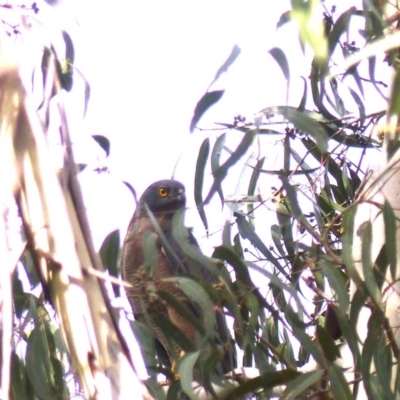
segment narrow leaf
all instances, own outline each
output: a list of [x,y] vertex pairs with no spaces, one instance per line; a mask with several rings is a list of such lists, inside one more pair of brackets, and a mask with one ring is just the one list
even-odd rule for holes
[[329,375],[330,387],[335,400],[353,400],[353,394],[352,394],[348,383],[344,375],[342,370],[338,366],[333,364],[329,369]]
[[275,224],[271,226],[271,236],[273,240],[275,246],[281,255],[282,256],[286,255],[281,242],[282,234],[281,230],[279,226]]
[[[261,157],[263,158],[259,159],[253,169],[253,172],[250,179],[248,190],[248,196],[252,196],[254,195],[261,172],[261,169],[265,160],[265,157]],[[251,203],[248,206],[248,213],[250,216],[253,211],[254,207]]]
[[207,293],[200,284],[189,278],[181,277],[172,277],[170,278],[166,278],[163,280],[171,282],[176,282],[180,289],[193,301],[197,303],[200,307],[202,311],[203,317],[203,322],[207,337],[213,334],[215,325],[216,324],[215,315],[213,304],[210,299]]
[[231,155],[225,162],[225,163],[215,170],[213,172],[214,177],[214,181],[210,190],[204,202],[204,203],[208,203],[211,199],[215,193],[221,186],[222,182],[227,175],[229,169],[239,161],[241,157],[245,154],[252,144],[256,134],[256,131],[248,131],[243,137],[242,141],[239,144],[235,150]]
[[[99,252],[102,262],[104,268],[109,272],[112,277],[118,278],[119,274],[118,267],[118,260],[120,244],[120,239],[119,230],[116,230],[107,235],[102,244]],[[120,289],[119,285],[113,285],[113,289],[116,296],[119,297],[120,293]]]
[[370,295],[374,299],[378,306],[382,306],[382,300],[380,291],[373,270],[374,266],[373,265],[371,256],[372,242],[372,225],[370,221],[365,221],[359,231],[362,231],[362,266],[364,277],[365,283]]
[[26,367],[29,378],[37,394],[45,400],[53,398],[57,393],[54,386],[54,381],[51,372],[50,355],[45,333],[43,327],[36,327],[29,336],[26,354]]
[[349,23],[352,17],[355,13],[356,9],[355,7],[351,7],[350,9],[340,15],[333,26],[328,39],[329,56],[332,55],[336,47],[340,43],[340,39],[343,33],[347,32],[349,27]]
[[356,91],[355,91],[351,88],[349,88],[351,96],[352,96],[356,104],[357,104],[358,110],[360,117],[360,125],[363,126],[365,121],[365,107],[364,103]]
[[204,336],[206,332],[202,323],[196,316],[190,308],[188,308],[187,304],[184,304],[180,298],[176,297],[165,291],[160,290],[156,292],[161,299],[175,310],[180,316],[191,324],[200,334]]
[[319,380],[322,376],[324,372],[322,369],[317,371],[307,372],[299,375],[287,385],[286,389],[285,389],[280,398],[280,400],[290,400],[295,398],[300,395],[308,389]]
[[383,209],[383,214],[385,229],[385,233],[386,255],[389,261],[391,276],[394,282],[397,278],[397,230],[396,217],[394,213],[393,209],[388,201],[385,202]]
[[195,393],[193,389],[193,373],[194,367],[200,355],[200,351],[192,353],[186,354],[180,361],[178,369],[179,374],[182,388],[185,393],[192,399],[197,399],[197,395]]
[[303,112],[304,111],[307,100],[308,86],[307,81],[304,77],[300,77],[303,79],[304,86],[303,95],[299,105],[297,109],[299,112]]
[[346,275],[342,273],[342,271],[337,268],[337,266],[321,259],[318,264],[321,268],[324,275],[328,280],[330,286],[334,291],[340,307],[343,312],[347,311],[349,307],[349,296],[347,288]]
[[[221,156],[223,151],[226,137],[225,133],[220,136],[217,139],[211,153],[211,170],[214,177],[215,179],[216,177],[215,172],[219,170]],[[216,190],[220,198],[221,202],[223,202],[224,198],[222,187],[223,186],[218,186]]]
[[279,20],[277,24],[277,29],[281,27],[292,20],[291,15],[291,11],[286,11],[281,15]]
[[275,372],[270,372],[264,375],[247,381],[243,383],[231,392],[224,400],[234,400],[246,398],[251,395],[253,395],[259,390],[265,391],[272,388],[276,386],[287,384],[298,376],[299,372],[289,369]]
[[111,145],[109,139],[104,136],[100,135],[92,135],[92,137],[106,153],[106,157],[108,157],[110,153],[110,147]]
[[368,398],[377,398],[376,393],[376,381],[371,373],[371,369],[373,368],[373,357],[376,349],[376,345],[378,341],[382,331],[383,327],[382,320],[382,316],[380,310],[377,310],[372,313],[368,322],[368,330],[367,337],[364,344],[362,351],[361,366],[361,371],[364,385]]
[[316,337],[325,357],[328,361],[333,362],[338,358],[340,358],[340,353],[334,341],[331,336],[323,326],[317,324],[316,333]]
[[391,388],[393,360],[391,348],[391,343],[387,340],[387,336],[385,334],[381,334],[375,346],[374,362],[379,380],[380,388],[380,393],[382,398],[389,399],[395,399]]
[[157,245],[156,245],[158,238],[157,234],[153,232],[149,231],[145,231],[142,238],[142,242],[144,257],[144,266],[146,270],[150,276],[157,276],[158,272],[156,269],[158,260],[158,256]]
[[290,73],[289,64],[285,54],[280,48],[276,47],[273,48],[268,51],[278,64],[279,65],[286,80],[289,81],[290,79]]
[[218,80],[219,78],[223,73],[227,72],[228,68],[233,64],[239,55],[241,51],[240,47],[236,45],[234,45],[230,54],[226,60],[221,66],[218,70],[214,79],[210,86]]
[[204,114],[210,107],[218,102],[222,97],[224,93],[224,90],[217,90],[219,91],[206,92],[196,105],[194,113],[190,125],[190,131],[192,134],[198,123]]
[[308,134],[314,138],[316,142],[319,149],[324,152],[326,151],[326,144],[328,137],[326,132],[322,125],[316,121],[306,116],[304,113],[288,108],[282,114],[301,131]]
[[203,201],[203,188],[205,169],[209,154],[210,149],[210,145],[209,138],[206,138],[201,145],[198,156],[196,166],[194,186],[194,197],[196,206],[201,219],[206,230],[208,235],[208,224],[207,219],[204,208]]
[[257,234],[254,228],[247,220],[243,215],[239,213],[234,213],[239,231],[242,237],[249,240],[278,270],[285,276],[287,277],[287,273],[282,267],[274,256]]

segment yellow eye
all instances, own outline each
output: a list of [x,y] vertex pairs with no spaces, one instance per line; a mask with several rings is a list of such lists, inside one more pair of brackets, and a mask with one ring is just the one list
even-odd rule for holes
[[159,187],[157,193],[159,197],[166,197],[168,194],[168,189],[167,189],[164,187]]

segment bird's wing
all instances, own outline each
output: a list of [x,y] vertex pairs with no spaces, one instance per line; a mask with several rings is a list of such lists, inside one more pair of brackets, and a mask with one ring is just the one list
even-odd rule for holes
[[[171,266],[171,269],[175,275],[181,275],[199,279],[212,284],[216,283],[218,280],[216,269],[211,259],[205,256],[201,251],[197,241],[190,229],[184,226],[178,215],[174,220],[171,228],[163,232],[162,244],[163,250]],[[225,373],[233,370],[236,366],[236,359],[235,352],[230,333],[222,309],[220,309],[215,313],[216,321],[216,334],[213,339],[215,344],[222,346],[224,349],[224,359],[222,363],[223,372]],[[202,314],[201,309],[195,302],[191,302],[190,306],[195,315],[200,318]]]

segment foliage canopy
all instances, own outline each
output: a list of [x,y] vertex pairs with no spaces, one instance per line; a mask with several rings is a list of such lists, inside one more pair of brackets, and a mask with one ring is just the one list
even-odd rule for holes
[[[254,396],[261,399],[279,395],[283,398],[355,398],[363,386],[369,398],[398,398],[398,343],[385,315],[386,277],[390,274],[393,281],[398,279],[396,231],[397,223],[392,204],[386,201],[382,207],[385,243],[376,258],[371,251],[374,234],[372,222],[357,228],[355,221],[357,209],[366,199],[363,191],[369,175],[368,161],[382,151],[393,155],[398,147],[397,129],[391,137],[387,132],[400,110],[400,92],[397,61],[400,37],[396,28],[400,12],[385,1],[364,1],[361,7],[352,6],[345,10],[327,9],[323,1],[292,1],[292,9],[280,16],[277,30],[297,21],[299,43],[310,66],[310,76],[301,78],[304,84],[299,104],[267,106],[252,121],[240,115],[212,130],[198,129],[207,110],[223,98],[225,91],[208,89],[195,108],[189,131],[205,137],[199,149],[196,165],[194,198],[204,227],[208,231],[212,217],[211,205],[219,200],[230,214],[212,257],[224,263],[231,271],[217,288],[205,285],[193,292],[193,298],[206,303],[217,296],[233,323],[234,341],[240,352],[243,367],[256,369],[258,377],[239,377],[237,387],[224,395],[226,400]],[[75,322],[68,315],[74,312],[63,299],[65,278],[72,286],[77,278],[97,294],[88,304],[86,312],[98,301],[111,313],[106,322],[128,366],[131,361],[103,285],[104,275],[91,248],[74,190],[76,171],[67,170],[67,184],[61,192],[71,219],[77,218],[70,235],[89,249],[78,254],[85,262],[72,271],[52,247],[58,236],[51,229],[46,250],[37,238],[34,207],[30,205],[31,182],[54,182],[37,189],[42,194],[57,184],[32,161],[31,169],[22,168],[18,156],[13,161],[4,156],[1,170],[22,170],[21,177],[11,184],[2,177],[1,185],[16,202],[16,214],[22,218],[22,248],[18,265],[8,262],[5,275],[12,274],[9,293],[2,286],[3,308],[12,300],[13,326],[8,327],[12,345],[8,353],[3,350],[2,369],[7,368],[6,358],[10,357],[10,397],[16,399],[51,399],[72,397],[73,388],[81,387],[86,398],[91,396],[89,380],[84,371],[94,366],[80,356],[78,343],[68,339]],[[36,72],[42,76],[41,101],[23,109],[41,117],[37,135],[45,137],[49,124],[49,102],[62,91],[74,89],[73,42],[66,32],[60,32],[66,48],[61,57],[52,44],[46,45]],[[132,327],[140,343],[150,376],[146,386],[156,399],[173,398],[182,387],[190,395],[196,354],[187,353],[182,361],[181,382],[173,382],[166,396],[156,381],[156,374],[173,375],[157,354],[155,344],[144,325],[133,321]],[[107,237],[100,251],[100,257],[110,276],[119,278],[118,264],[119,234],[114,232]],[[290,63],[288,49],[270,48],[271,63],[278,63],[290,91],[295,67]],[[5,93],[19,93],[22,105],[24,94],[16,74],[11,88],[1,79],[2,105],[6,104]],[[236,45],[227,60],[218,71],[210,87],[241,55]],[[368,323],[363,338],[356,326],[365,308],[369,308]],[[9,142],[10,131],[0,130],[1,147],[20,155]],[[353,235],[361,237],[361,260],[354,260]],[[94,139],[109,155],[110,143],[97,134]],[[90,323],[96,331],[104,322],[93,316]],[[53,229],[55,222],[46,215],[41,220]],[[165,324],[167,335],[177,336],[173,326]],[[3,220],[11,214],[11,206],[3,207]],[[14,138],[23,135],[11,121]],[[68,133],[62,130],[64,144],[69,151]],[[5,107],[0,116],[2,121],[10,121]],[[120,286],[113,280],[115,296],[120,296]],[[63,169],[74,168],[72,155]],[[2,373],[2,387],[6,390],[7,375]],[[38,154],[34,150],[29,157],[35,161]],[[99,346],[99,355],[110,348]],[[242,188],[236,194],[232,190],[232,185]],[[345,347],[349,350],[346,357],[340,350]],[[88,98],[89,89],[86,83],[84,96]],[[3,233],[10,232],[3,221]],[[20,34],[16,27],[9,35]],[[50,196],[49,210],[55,200]]]

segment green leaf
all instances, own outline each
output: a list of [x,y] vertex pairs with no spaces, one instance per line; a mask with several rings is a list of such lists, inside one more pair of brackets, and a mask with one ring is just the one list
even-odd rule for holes
[[275,224],[271,226],[271,236],[273,240],[275,246],[279,252],[281,256],[284,256],[286,254],[283,248],[281,241],[282,233],[279,225],[278,225]]
[[303,112],[305,108],[307,101],[308,86],[307,81],[304,77],[300,77],[303,79],[304,86],[303,95],[299,105],[297,109],[299,112]]
[[366,112],[364,102],[359,96],[353,89],[349,88],[351,94],[357,106],[359,111],[360,123],[361,126],[365,124],[364,123],[366,118]]
[[344,103],[338,90],[338,84],[336,78],[333,77],[329,82],[335,100],[335,104],[330,103],[332,104],[332,105],[336,110],[338,114],[342,117],[344,116],[346,111],[345,108]]
[[178,370],[180,378],[181,385],[184,392],[192,399],[197,399],[197,395],[195,393],[193,389],[193,370],[196,363],[200,355],[200,352],[195,352],[193,353],[188,353],[181,359],[179,363]]
[[142,238],[142,242],[144,257],[144,266],[149,275],[153,276],[158,274],[157,268],[158,256],[157,245],[158,235],[153,232],[149,231],[144,231]]
[[[220,159],[224,148],[226,136],[226,134],[225,133],[218,137],[212,150],[211,157],[211,170],[214,177],[215,178],[216,178],[215,171],[219,171],[218,170],[220,166]],[[222,203],[223,203],[224,199],[223,190],[221,184],[220,186],[216,188],[216,190],[219,196]]]
[[104,136],[100,135],[92,135],[92,137],[106,153],[106,157],[108,157],[110,153],[110,143],[109,139]]
[[10,388],[11,398],[17,400],[35,400],[34,392],[33,388],[28,378],[27,373],[26,367],[22,360],[13,351],[11,357],[11,383]]
[[126,181],[123,181],[124,185],[128,188],[132,195],[135,201],[135,202],[137,206],[138,202],[136,191],[130,183]]
[[326,70],[320,66],[318,62],[313,61],[312,65],[311,74],[311,91],[314,103],[318,110],[325,119],[329,121],[334,121],[338,118],[330,112],[328,110],[324,104],[323,100],[325,93],[325,84]]
[[18,269],[15,270],[12,276],[12,289],[14,305],[15,314],[19,320],[21,317],[23,312],[28,308],[29,304],[29,295],[24,292],[22,282],[19,277]]
[[206,332],[207,337],[211,336],[214,332],[214,328],[216,323],[215,317],[214,306],[207,293],[203,288],[203,287],[190,278],[182,277],[172,277],[170,278],[165,278],[164,281],[171,282],[175,282],[181,290],[185,293],[188,298],[197,303],[200,307],[202,311],[204,328]]
[[315,58],[320,64],[326,61],[328,54],[328,43],[325,34],[323,20],[320,14],[320,4],[319,0],[311,0],[307,2],[299,1],[292,1],[292,7],[291,18],[297,21],[299,25],[300,36],[301,40],[309,44],[315,53]]
[[381,334],[375,346],[374,362],[379,380],[381,397],[388,399],[395,399],[391,388],[393,359],[391,348],[391,343],[387,339],[387,334]]
[[349,296],[347,286],[347,276],[335,265],[321,259],[318,264],[321,268],[323,273],[328,280],[330,286],[334,291],[340,307],[343,312],[347,311],[349,307]]
[[394,282],[397,278],[397,228],[396,217],[390,203],[386,199],[383,208],[383,214],[385,229],[385,245],[386,255],[388,259],[390,267],[391,276]]
[[74,46],[72,40],[70,36],[67,32],[63,30],[62,34],[66,48],[65,59],[61,61],[57,60],[57,70],[62,88],[69,92],[72,88],[73,84],[74,60],[75,56]]
[[382,307],[382,299],[378,284],[376,280],[375,275],[373,272],[374,267],[372,261],[371,255],[372,243],[372,225],[370,221],[365,221],[362,225],[358,230],[358,232],[362,232],[362,242],[361,246],[362,254],[362,266],[364,277],[365,283],[370,295],[374,300],[379,307]]
[[229,68],[235,61],[239,55],[241,51],[240,47],[236,45],[234,45],[230,54],[226,60],[221,66],[218,70],[214,79],[210,86],[217,81],[222,74],[226,72]]
[[32,254],[30,250],[26,250],[23,255],[22,262],[23,265],[30,283],[31,290],[33,288],[40,283],[40,280],[37,272],[35,267],[34,258],[33,260]]
[[350,389],[349,384],[344,376],[342,369],[336,365],[332,365],[329,369],[329,374],[330,388],[335,400],[353,400],[353,395]]
[[244,286],[248,290],[252,292],[256,295],[258,300],[264,307],[268,307],[268,305],[263,297],[252,281],[250,276],[248,267],[244,261],[231,249],[224,246],[220,246],[215,249],[214,256],[229,263],[234,269],[237,282]]
[[53,372],[53,369],[50,360],[50,354],[46,335],[43,323],[42,325],[36,326],[34,330],[31,333],[28,340],[26,354],[26,367],[28,376],[38,396],[46,400],[52,400],[57,394]]
[[280,400],[290,400],[296,398],[308,389],[313,385],[319,380],[320,380],[324,372],[322,369],[317,371],[307,372],[299,375],[289,383],[284,391],[280,397]]
[[348,31],[351,18],[356,12],[356,7],[352,7],[340,15],[333,26],[328,38],[328,45],[329,57],[331,57],[337,45],[341,43],[340,40],[341,36]]
[[245,295],[245,305],[249,312],[250,316],[247,322],[246,331],[244,337],[242,346],[245,347],[249,345],[254,345],[254,332],[256,332],[258,325],[258,320],[260,309],[260,305],[257,298],[253,293],[250,292]]
[[181,385],[179,380],[174,380],[170,383],[169,388],[167,394],[167,400],[175,400],[181,398],[185,399],[186,396],[183,396],[182,394],[182,390]]
[[187,304],[183,304],[181,299],[178,298],[165,291],[160,290],[156,293],[162,300],[170,306],[175,309],[175,310],[179,315],[181,317],[190,323],[203,337],[206,333],[205,329],[202,323],[194,314],[192,310],[187,307]]
[[64,371],[63,366],[60,360],[54,355],[51,357],[52,369],[53,367],[53,372],[55,383],[55,390],[56,388],[58,398],[69,398],[69,390],[67,385],[64,379]]
[[341,170],[335,161],[328,152],[323,154],[317,147],[313,141],[309,139],[302,139],[302,143],[305,147],[310,153],[319,163],[322,158],[324,161],[324,165],[327,171],[336,181],[339,190],[342,195],[342,197],[347,198],[347,193],[346,188],[343,181],[343,175]]
[[[257,186],[258,180],[260,176],[262,167],[265,160],[265,157],[261,157],[263,158],[259,159],[253,169],[248,188],[248,196],[251,196],[255,194],[255,191]],[[253,204],[249,204],[248,207],[248,214],[251,215],[254,209],[254,208]]]
[[400,113],[400,71],[396,69],[396,73],[392,86],[392,90],[391,95],[389,99],[389,103],[388,116],[389,119],[394,116],[398,116]]
[[326,131],[320,123],[309,117],[302,112],[299,112],[298,110],[287,108],[282,114],[301,131],[312,136],[315,140],[318,147],[322,152],[326,152],[326,145],[328,138]]
[[84,96],[84,108],[83,117],[87,116],[86,115],[87,110],[89,101],[90,99],[91,91],[91,87],[88,81],[84,78],[85,85]]
[[288,255],[295,255],[295,249],[292,228],[292,216],[285,203],[279,201],[276,205],[276,213],[279,226],[284,244]]
[[285,12],[281,15],[279,20],[277,24],[277,29],[281,27],[292,20],[291,15],[291,10]]
[[[118,228],[106,236],[103,242],[99,251],[100,257],[102,261],[103,266],[109,273],[112,277],[118,278],[119,274],[118,266],[118,262],[120,243],[120,236]],[[113,285],[113,291],[118,298],[120,295],[120,289],[119,285]]]
[[156,348],[155,341],[154,337],[151,332],[145,324],[139,321],[130,321],[131,328],[140,346],[140,349],[147,368],[152,377],[156,377]]
[[344,214],[343,222],[344,234],[342,238],[343,249],[342,250],[343,257],[349,277],[352,279],[357,287],[363,287],[363,282],[355,266],[355,263],[353,257],[353,241],[354,223],[357,206],[349,206]]
[[[48,48],[49,47],[44,47],[43,50],[43,54],[41,62],[42,80],[43,86],[45,86],[47,80],[47,76],[49,67],[49,63],[51,59],[51,56],[53,53],[52,49]],[[42,105],[39,107],[42,108],[43,104],[42,102]]]
[[302,226],[310,231],[310,232],[314,230],[312,226],[305,217],[301,208],[299,205],[297,195],[297,190],[295,186],[289,184],[288,178],[280,176],[282,183],[283,187],[286,191],[286,200],[290,210],[290,212],[296,220],[300,222]]
[[173,323],[171,321],[169,317],[163,314],[157,314],[157,317],[153,319],[154,322],[163,333],[165,337],[169,342],[169,346],[173,349],[173,342],[178,343],[182,350],[186,352],[194,351],[194,346],[184,333]]
[[237,147],[232,153],[230,157],[225,161],[225,163],[213,171],[214,180],[211,188],[204,202],[204,203],[208,203],[216,192],[221,188],[222,182],[227,175],[229,169],[239,161],[241,157],[245,154],[252,144],[254,139],[256,135],[256,131],[249,131],[244,135],[242,140]]
[[192,134],[201,118],[208,109],[219,101],[222,97],[224,93],[224,90],[217,90],[219,91],[206,92],[196,105],[194,113],[190,125],[190,131]]
[[255,346],[253,350],[254,358],[254,364],[256,368],[260,371],[260,375],[264,375],[264,374],[276,371],[276,370],[275,366],[270,363],[270,359],[267,346],[260,342]]
[[365,389],[369,399],[378,399],[377,394],[377,379],[371,374],[371,370],[373,366],[372,362],[376,349],[376,345],[382,333],[383,328],[382,319],[382,314],[380,310],[375,310],[371,315],[368,324],[368,332],[364,344],[362,351],[361,366],[361,372]]
[[338,358],[340,358],[340,352],[331,336],[323,326],[317,324],[316,331],[316,337],[320,346],[321,347],[325,357],[328,361],[333,362]]
[[203,189],[204,177],[205,169],[209,154],[210,149],[210,145],[209,138],[206,138],[202,143],[199,152],[196,165],[196,169],[194,183],[194,197],[196,206],[201,219],[206,230],[208,235],[208,224],[206,215],[204,210],[203,201]]
[[66,356],[68,353],[68,349],[62,332],[60,328],[59,328],[54,331],[53,336],[56,349],[56,351],[60,354],[61,358],[64,356]]
[[375,56],[371,56],[373,57],[368,58],[369,70],[369,74],[371,82],[372,82],[375,89],[381,96],[384,99],[386,99],[386,95],[383,93],[382,92],[376,81],[375,76],[376,57]]
[[295,312],[291,306],[288,303],[284,309],[285,317],[292,327],[294,336],[298,339],[305,351],[313,357],[320,367],[325,368],[328,361],[325,359],[325,355],[319,346],[311,338],[306,332],[306,327],[305,323],[301,320],[299,316],[299,312]]
[[243,215],[239,213],[235,213],[234,216],[235,216],[240,235],[244,238],[249,240],[267,259],[269,261],[285,276],[287,277],[287,273],[282,267],[274,256],[257,234],[254,228],[247,220]]
[[144,382],[149,391],[155,400],[166,400],[167,398],[165,393],[163,389],[160,385],[156,380],[156,378],[150,378],[145,381]]
[[278,64],[279,65],[286,80],[289,81],[290,79],[290,73],[289,64],[285,54],[280,48],[275,47],[269,50],[269,52]]
[[296,378],[300,374],[294,370],[287,369],[282,371],[274,372],[270,372],[264,375],[247,381],[243,383],[238,387],[231,392],[224,400],[234,400],[246,398],[250,395],[255,395],[253,394],[260,390],[266,391],[273,388],[277,386],[284,385]]
[[368,295],[363,285],[358,288],[357,289],[352,295],[352,299],[351,304],[349,318],[354,324],[357,324],[360,312],[362,311],[368,298]]

